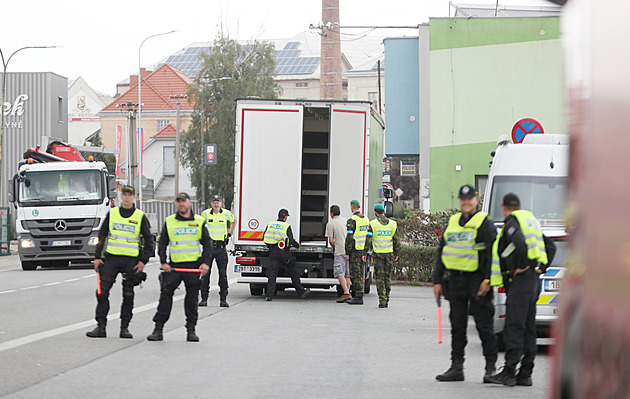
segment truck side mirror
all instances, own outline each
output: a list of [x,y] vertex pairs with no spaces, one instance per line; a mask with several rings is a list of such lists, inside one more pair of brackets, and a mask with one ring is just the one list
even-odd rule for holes
[[394,206],[393,202],[389,201],[386,201],[384,205],[385,211],[385,216],[389,218],[390,218],[393,216],[394,212]]
[[15,181],[15,177],[11,179],[9,179],[7,188],[8,200],[8,201],[12,203],[16,201],[15,194],[14,196]]
[[117,197],[116,188],[116,177],[114,176],[109,176],[107,177],[108,191],[108,198],[110,199],[114,199]]

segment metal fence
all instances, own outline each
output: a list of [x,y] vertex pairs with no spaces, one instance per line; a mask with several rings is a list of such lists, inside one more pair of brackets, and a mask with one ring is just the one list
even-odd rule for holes
[[[144,211],[151,223],[151,227],[154,233],[159,234],[167,217],[176,212],[175,201],[148,200],[142,202],[141,210]],[[192,201],[192,211],[197,214],[201,214],[203,211],[200,204],[196,201]]]
[[8,207],[1,207],[0,210],[0,256],[10,255],[11,226],[11,218],[10,213]]

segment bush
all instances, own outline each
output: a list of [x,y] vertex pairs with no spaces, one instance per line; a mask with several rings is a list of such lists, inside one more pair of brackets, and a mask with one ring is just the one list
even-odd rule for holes
[[403,281],[410,283],[431,282],[431,274],[434,267],[438,248],[435,246],[418,246],[402,244],[400,249],[398,262],[394,262],[391,276],[392,280]]
[[398,226],[399,236],[402,242],[409,245],[424,246],[438,246],[442,232],[446,229],[450,216],[458,211],[454,209],[449,209],[443,212],[437,212],[429,214],[421,210],[415,211],[407,211],[405,218],[397,220]]

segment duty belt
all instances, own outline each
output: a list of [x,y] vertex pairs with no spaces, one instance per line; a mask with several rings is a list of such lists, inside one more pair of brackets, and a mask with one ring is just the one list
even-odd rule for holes
[[219,248],[225,248],[225,242],[221,240],[212,240],[212,243],[214,247]]

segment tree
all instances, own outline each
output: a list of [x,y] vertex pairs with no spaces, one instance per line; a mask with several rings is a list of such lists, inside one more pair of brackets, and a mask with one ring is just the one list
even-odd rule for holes
[[[105,163],[109,172],[112,176],[115,173],[116,165],[115,155],[111,154],[103,153],[96,153],[81,151],[83,158],[87,160],[89,156],[93,156],[94,161],[101,161]],[[100,128],[95,135],[94,135],[83,144],[87,146],[99,147],[103,147]]]
[[[274,87],[275,51],[273,44],[255,41],[244,46],[220,32],[212,44],[214,51],[210,54],[202,53],[203,68],[188,92],[189,101],[193,101],[195,109],[190,127],[183,133],[181,143],[181,157],[183,164],[189,168],[191,185],[196,189],[197,198],[201,199],[204,188],[207,203],[211,194],[218,194],[223,197],[225,206],[229,207],[232,203],[234,190],[234,174],[235,114],[234,107],[236,98],[249,97],[276,98],[278,93]],[[205,187],[201,187],[201,171],[203,163],[202,143],[213,143],[217,145],[217,164],[205,166]],[[203,141],[200,132],[203,118]]]

